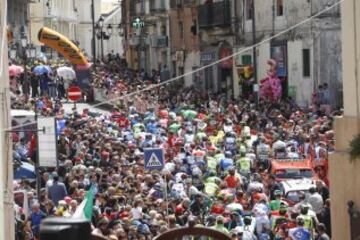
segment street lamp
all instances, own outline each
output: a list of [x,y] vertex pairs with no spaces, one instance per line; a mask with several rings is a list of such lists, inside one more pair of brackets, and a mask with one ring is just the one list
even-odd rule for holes
[[99,19],[98,23],[100,28],[102,29],[104,24],[104,18],[101,16]]
[[23,83],[26,83],[27,81],[27,68],[26,70],[27,64],[27,50],[26,52],[28,43],[27,39],[27,35],[26,37],[25,33],[22,33],[21,39],[20,39],[22,47],[23,63],[24,72],[23,79]]
[[97,32],[97,36],[100,40],[101,46],[101,59],[104,60],[104,55],[103,44],[103,40],[105,33],[103,31],[104,22],[104,18],[101,16],[98,21],[98,22],[95,27],[95,29],[98,33]]
[[33,59],[37,58],[36,57],[36,48],[32,45],[31,44],[30,51],[30,57]]
[[10,50],[10,59],[15,60],[16,58],[17,53],[17,49],[15,45],[13,45]]
[[[111,35],[114,33],[114,25],[116,28],[116,25],[114,24],[109,24],[105,25],[104,23],[105,19],[101,16],[98,21],[96,25],[95,24],[95,29],[97,37],[100,41],[101,47],[101,58],[104,59],[104,47],[103,40],[109,40]],[[121,36],[124,34],[124,30],[122,24],[120,23],[117,28],[118,28],[119,32],[119,36]]]
[[27,38],[25,34],[23,34],[20,40],[21,40],[21,44],[23,48],[26,48],[27,46]]
[[107,30],[108,37],[109,36],[111,36],[113,32],[113,28],[112,25],[108,25]]
[[118,26],[118,30],[119,36],[122,36],[120,37],[124,36],[124,28],[122,24],[120,23]]

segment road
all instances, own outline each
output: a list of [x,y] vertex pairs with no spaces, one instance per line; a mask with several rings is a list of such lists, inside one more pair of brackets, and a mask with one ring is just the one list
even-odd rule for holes
[[[109,112],[109,111],[102,109],[97,108],[93,108],[92,105],[85,103],[77,103],[76,105],[78,113],[82,113],[83,109],[87,108],[92,112],[96,112],[102,114],[108,114]],[[69,102],[70,103],[63,103],[63,107],[64,107],[66,113],[71,113],[74,106],[74,104]]]

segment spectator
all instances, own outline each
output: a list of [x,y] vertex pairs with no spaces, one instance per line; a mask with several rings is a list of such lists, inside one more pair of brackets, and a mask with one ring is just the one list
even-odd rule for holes
[[59,201],[63,199],[67,196],[67,191],[65,186],[64,183],[60,182],[59,181],[59,176],[56,174],[54,174],[53,177],[53,184],[49,187],[48,194],[49,199],[51,199],[55,204],[57,206]]

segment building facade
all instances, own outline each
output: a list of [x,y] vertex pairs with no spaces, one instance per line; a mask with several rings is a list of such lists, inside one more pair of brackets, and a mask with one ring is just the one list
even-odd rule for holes
[[29,8],[30,10],[29,19],[30,37],[30,41],[37,47],[38,57],[43,53],[45,55],[49,58],[57,58],[57,53],[50,48],[46,47],[42,47],[42,43],[38,42],[38,34],[39,30],[43,27],[47,27],[57,31],[67,37],[71,40],[76,41],[76,33],[75,28],[77,20],[78,9],[76,5],[75,0],[42,0],[31,3]]
[[[319,85],[325,83],[329,85],[333,107],[340,106],[342,102],[341,83],[341,31],[340,8],[338,7],[317,16],[295,28],[291,27],[307,19],[330,6],[335,2],[319,0],[311,1],[285,0],[264,1],[260,0],[176,0],[169,1],[155,0],[139,0],[135,1],[123,0],[124,20],[127,24],[126,49],[128,62],[132,68],[137,69],[142,68],[151,69],[160,63],[159,59],[165,59],[165,50],[151,48],[149,35],[153,34],[156,28],[158,34],[167,35],[170,44],[166,46],[169,68],[174,75],[181,75],[201,67],[201,71],[184,76],[186,86],[195,85],[201,89],[232,97],[244,96],[253,91],[255,78],[244,79],[242,74],[245,67],[249,66],[256,70],[257,83],[266,78],[269,67],[267,62],[270,58],[276,60],[278,67],[277,72],[283,86],[283,96],[291,96],[299,105],[306,106],[311,105],[312,95]],[[151,2],[164,2],[165,9],[169,6],[168,15],[164,12],[160,14],[150,10]],[[131,23],[137,17],[150,21],[141,31],[132,28]],[[262,42],[256,49],[257,65],[254,64],[252,44]],[[228,58],[224,61],[218,61],[223,58]],[[255,15],[255,24],[252,23]],[[165,60],[160,60],[163,65]],[[228,57],[233,54],[233,58]]]
[[[31,3],[29,9],[29,33],[31,42],[38,48],[38,53],[43,52],[47,57],[54,58],[57,56],[56,52],[42,45],[37,38],[38,31],[45,26],[59,32],[77,44],[89,58],[92,58],[92,32],[93,28],[92,23],[92,1],[84,0],[40,0]],[[104,19],[104,23],[106,26],[110,24],[114,26],[114,31],[109,38],[103,41],[103,50],[105,54],[113,52],[123,54],[122,39],[118,32],[117,28],[121,22],[121,9],[120,5],[116,0],[114,3],[107,1],[106,6],[102,8],[102,0],[94,0],[94,10],[95,22],[98,22],[102,15]],[[96,38],[95,43],[97,47],[97,55],[99,58],[101,52],[100,39]],[[107,11],[109,12],[102,12],[102,10]]]
[[349,142],[360,133],[360,104],[359,91],[360,75],[358,74],[360,70],[360,42],[358,37],[360,34],[360,3],[356,0],[351,0],[342,2],[342,54],[343,60],[342,64],[343,82],[344,116],[335,119],[334,128],[336,135],[336,140],[335,153],[330,155],[329,168],[329,173],[331,189],[331,213],[332,239],[360,239],[360,191],[358,191],[360,180],[359,176],[360,166],[359,157],[351,162],[349,154]]
[[[170,68],[174,74],[178,76],[196,69],[200,67],[200,57],[199,38],[197,22],[197,8],[196,1],[187,0],[189,1],[171,1],[170,20],[171,52],[171,62]],[[196,74],[185,76],[184,81],[185,85],[189,86],[193,84],[199,83],[199,73]]]
[[[236,51],[240,51],[253,44],[253,32],[255,29],[255,42],[260,42],[280,33],[284,33],[277,37],[265,42],[258,47],[256,52],[257,56],[257,76],[259,81],[267,77],[267,71],[269,67],[266,62],[271,58],[277,61],[278,65],[277,73],[282,81],[284,95],[289,95],[295,99],[297,103],[303,106],[310,106],[312,94],[319,84],[327,83],[330,87],[331,99],[336,99],[333,103],[335,107],[341,104],[341,32],[340,7],[326,12],[315,18],[289,31],[286,30],[325,9],[326,7],[331,6],[332,2],[319,0],[315,1],[306,1],[286,0],[268,1],[254,0],[254,6],[251,0],[244,1],[239,1],[237,12],[241,12],[241,18],[240,35],[237,36]],[[236,59],[236,65],[241,66],[245,65],[247,59],[252,65],[252,50],[248,50],[240,53]],[[252,25],[253,15],[255,15],[255,26]],[[255,6],[254,10],[251,8]]]
[[7,1],[7,26],[11,34],[14,41],[18,41],[20,38],[21,32],[25,31],[26,32],[28,31],[27,26],[28,28],[29,1],[27,0],[13,0],[11,1]]
[[[96,34],[95,40],[95,44],[96,58],[100,59],[102,54],[106,56],[108,53],[112,53],[122,55],[123,53],[123,47],[122,36],[119,31],[119,25],[122,20],[122,14],[121,5],[117,1],[109,2],[102,3],[102,1],[94,0],[94,7],[95,25],[99,23],[100,18],[104,19],[103,20],[103,31],[106,32],[106,35],[102,40],[99,28],[95,29]],[[78,20],[76,26],[76,33],[77,31],[76,39],[79,44],[79,46],[85,53],[89,58],[93,58],[92,47],[92,33],[93,29],[92,22],[92,1],[86,0],[76,0],[77,6],[81,6],[81,8],[86,10],[78,12]],[[110,24],[112,28],[111,34],[108,33],[107,28]]]
[[[137,0],[135,1],[129,0],[122,1],[123,15],[123,24],[125,32],[125,40],[124,49],[126,53],[126,58],[130,68],[135,69],[143,69],[148,72],[152,70],[159,70],[165,66],[168,67],[170,63],[170,22],[169,16],[170,2],[169,0]],[[143,26],[137,28],[134,24],[137,19]]]

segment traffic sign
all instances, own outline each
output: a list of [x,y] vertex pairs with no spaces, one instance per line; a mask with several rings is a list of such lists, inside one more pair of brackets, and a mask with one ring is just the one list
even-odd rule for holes
[[68,98],[73,101],[77,101],[81,99],[82,95],[81,88],[77,86],[72,86],[68,88]]
[[148,149],[144,149],[144,155],[145,165],[145,169],[152,170],[160,170],[164,168],[164,154],[163,149],[147,148]]

